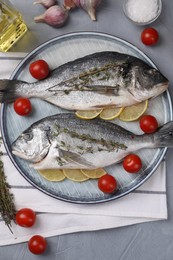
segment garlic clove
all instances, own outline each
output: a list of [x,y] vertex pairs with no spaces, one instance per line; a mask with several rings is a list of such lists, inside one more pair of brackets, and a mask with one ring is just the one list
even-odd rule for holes
[[34,20],[36,23],[43,22],[48,24],[54,27],[59,27],[63,26],[66,21],[68,17],[68,10],[60,6],[56,5],[54,5],[46,10],[44,14],[41,14],[41,15],[34,18]]
[[38,0],[33,3],[34,4],[41,4],[46,8],[48,8],[54,5],[56,5],[56,0]]
[[87,12],[91,19],[91,20],[95,21],[96,19],[96,10],[99,5],[100,5],[102,0],[73,0],[76,6],[80,8],[81,8]]
[[87,10],[87,12],[92,21],[96,21],[96,10],[93,6],[91,7]]

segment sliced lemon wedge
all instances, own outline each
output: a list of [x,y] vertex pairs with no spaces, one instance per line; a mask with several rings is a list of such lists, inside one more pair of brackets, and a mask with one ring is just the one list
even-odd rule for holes
[[81,170],[83,174],[89,178],[94,179],[100,178],[101,177],[106,174],[106,171],[104,169],[100,168],[98,169],[91,170],[83,169]]
[[63,172],[66,177],[71,180],[77,182],[81,182],[85,181],[89,179],[86,175],[84,175],[80,169],[63,169]]
[[116,107],[111,107],[113,108],[107,108],[103,109],[103,110],[99,115],[100,118],[106,120],[112,120],[116,118],[120,115],[123,110],[123,109],[121,106],[120,108]]
[[42,176],[47,180],[54,182],[59,181],[61,181],[65,179],[65,176],[62,170],[56,169],[43,169],[45,170],[40,170],[38,171],[41,175]]
[[139,117],[144,114],[144,113],[148,107],[148,100],[141,102],[137,104],[127,107],[124,108],[119,117],[120,120],[128,122],[130,121],[134,121],[140,118]]
[[75,115],[79,118],[87,120],[96,118],[102,111],[102,109],[98,110],[80,110],[75,112]]

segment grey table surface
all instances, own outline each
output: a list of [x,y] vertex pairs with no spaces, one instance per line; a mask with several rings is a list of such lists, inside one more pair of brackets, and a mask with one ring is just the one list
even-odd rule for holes
[[[39,256],[32,255],[28,252],[26,243],[0,247],[0,260],[33,260],[31,259],[68,260],[79,259],[88,260],[92,259],[99,260],[126,259],[131,260],[173,260],[173,177],[172,170],[173,166],[172,153],[172,149],[169,149],[166,156],[167,168],[167,191],[168,219],[164,221],[159,221],[134,225],[125,227],[93,232],[86,232],[70,234],[52,237],[47,239],[49,245],[46,254]],[[161,15],[157,21],[151,25],[158,30],[160,35],[160,40],[158,44],[151,47],[147,47],[141,43],[140,34],[143,28],[132,23],[123,15],[123,0],[104,0],[97,13],[97,22],[91,21],[85,13],[80,10],[75,10],[70,13],[70,17],[67,23],[64,27],[57,29],[51,27],[45,24],[36,24],[33,18],[44,11],[43,5],[33,5],[34,0],[11,0],[14,4],[21,12],[28,27],[28,33],[9,51],[14,52],[29,52],[39,45],[52,38],[66,33],[80,31],[94,31],[108,33],[119,37],[132,43],[149,56],[160,70],[170,81],[170,93],[173,97],[173,67],[172,63],[173,57],[173,1],[169,0],[163,0],[163,9]]]

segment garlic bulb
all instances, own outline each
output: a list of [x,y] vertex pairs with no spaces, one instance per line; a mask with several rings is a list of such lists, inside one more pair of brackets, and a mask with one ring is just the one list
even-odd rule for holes
[[66,21],[68,17],[68,11],[66,10],[62,7],[58,5],[54,5],[45,11],[45,13],[41,15],[34,18],[34,21],[37,22],[43,22],[55,27],[59,27],[63,26]]
[[77,7],[79,7],[85,10],[93,21],[97,20],[96,19],[96,9],[100,4],[102,0],[73,0],[73,1]]
[[33,3],[35,4],[41,4],[46,8],[48,8],[56,4],[56,0],[38,0]]

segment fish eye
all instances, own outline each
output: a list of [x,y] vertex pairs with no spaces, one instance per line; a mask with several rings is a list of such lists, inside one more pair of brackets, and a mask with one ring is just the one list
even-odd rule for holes
[[33,139],[33,134],[31,133],[25,133],[24,135],[23,133],[23,138],[27,141],[29,141]]

